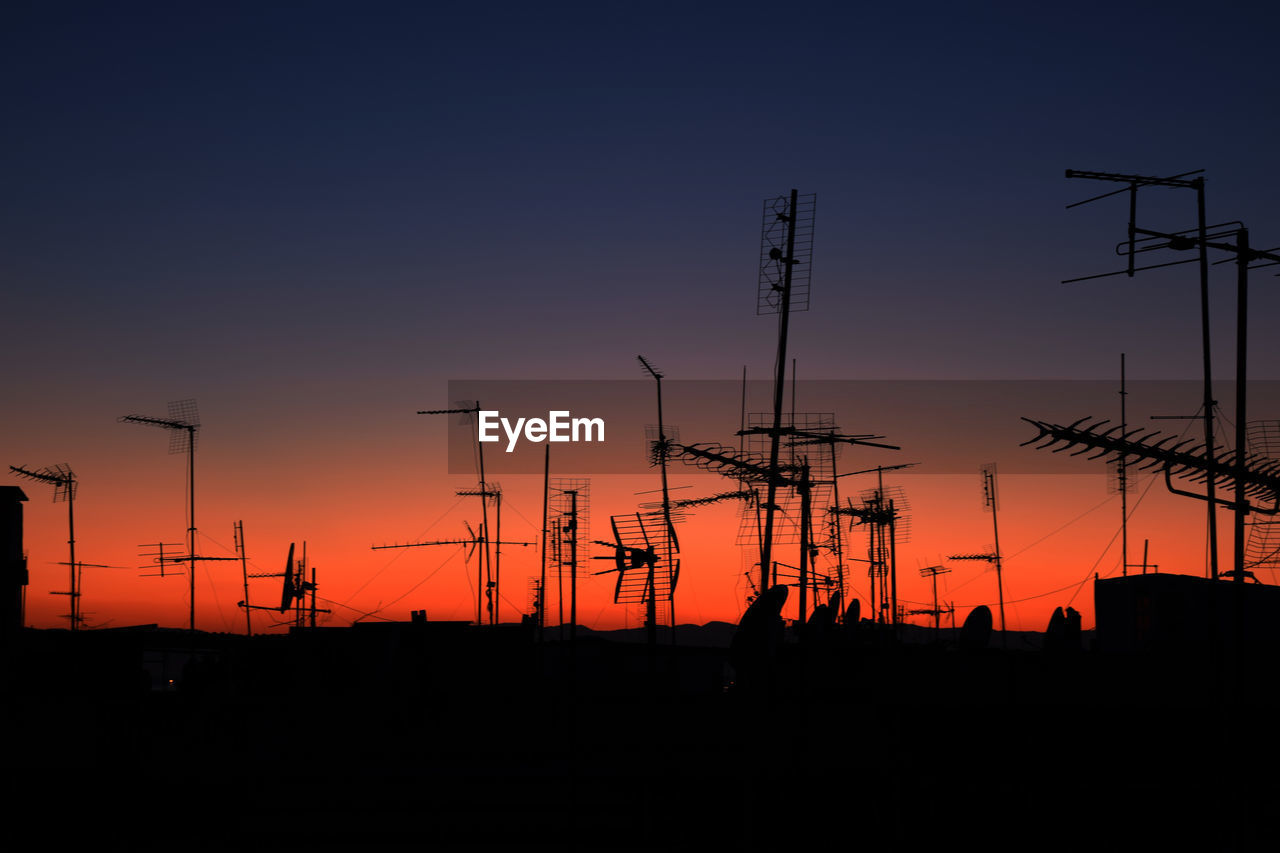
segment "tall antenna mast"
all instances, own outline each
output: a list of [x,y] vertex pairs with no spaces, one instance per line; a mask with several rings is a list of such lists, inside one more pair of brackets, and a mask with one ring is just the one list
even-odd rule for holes
[[249,588],[249,575],[247,569],[247,557],[242,520],[238,520],[233,527],[233,535],[234,543],[242,564],[242,574],[244,593],[244,599],[246,622],[246,636],[252,636]]
[[[1213,460],[1215,454],[1213,423],[1215,404],[1212,388],[1209,301],[1209,266],[1206,242],[1207,226],[1203,168],[1165,178],[1067,169],[1065,175],[1068,179],[1081,178],[1127,184],[1127,187],[1068,205],[1068,209],[1086,204],[1124,192],[1128,192],[1129,206],[1127,268],[1122,272],[1131,278],[1138,271],[1190,262],[1182,261],[1136,267],[1135,259],[1138,230],[1136,224],[1138,189],[1155,186],[1192,189],[1196,192],[1197,205],[1199,254],[1197,259],[1199,268],[1203,378],[1203,419],[1206,457]],[[1212,579],[1218,578],[1217,528],[1214,478],[1211,471],[1206,480],[1206,493],[1209,535],[1210,571]],[[1113,275],[1117,272],[1071,279],[1062,282],[1068,283]]]
[[993,564],[996,569],[1002,643],[1007,650],[1007,638],[1002,580],[1002,562],[998,536],[998,497],[996,487],[996,465],[993,461],[982,466],[983,492],[984,507],[990,510],[993,516],[993,528],[995,540],[993,551],[989,553],[952,555],[948,559],[959,560],[974,560],[983,561]]
[[[808,309],[816,194],[799,195],[794,188],[789,194],[764,201],[757,303],[757,315],[776,314],[780,316],[775,371],[773,418],[769,463],[771,472],[777,472],[782,421],[789,318],[792,310],[803,311]],[[766,514],[760,554],[761,592],[769,588],[777,480],[777,476],[769,476],[767,487]]]
[[949,573],[951,569],[941,565],[935,565],[921,568],[920,573],[922,577],[929,577],[932,581],[933,603],[933,608],[930,612],[934,617],[935,635],[940,633],[940,616],[943,611],[939,608],[937,586],[937,575]]
[[[676,621],[674,609],[674,600],[677,576],[679,568],[675,561],[674,552],[678,550],[678,542],[673,523],[672,517],[667,465],[669,452],[667,427],[663,419],[662,382],[663,374],[657,370],[641,355],[636,356],[643,367],[655,380],[657,391],[658,432],[655,450],[661,473],[662,501],[661,510],[665,534],[662,538],[665,551],[663,555],[667,586],[672,643],[675,643]],[[650,630],[656,630],[656,616],[654,616],[655,627]]]
[[491,493],[486,484],[483,449],[483,443],[479,441],[478,424],[479,414],[481,410],[479,400],[469,401],[456,401],[456,408],[441,410],[420,410],[416,414],[461,414],[471,422],[476,440],[479,482],[479,488],[472,493],[480,498],[482,513],[481,537],[485,540],[482,554],[484,583],[477,583],[477,625],[481,624],[481,610],[483,606],[483,598],[487,591],[492,596],[492,587],[488,585],[493,583],[492,575],[493,571],[489,548],[488,501]]
[[54,502],[66,501],[68,505],[68,534],[70,577],[69,590],[66,594],[70,597],[70,627],[72,631],[78,631],[81,619],[79,605],[80,596],[77,567],[75,555],[74,518],[74,499],[77,488],[77,481],[71,467],[65,463],[34,470],[20,466],[10,466],[11,472],[30,480],[50,484],[55,487],[53,498]]
[[187,399],[168,403],[169,418],[159,418],[137,415],[122,416],[118,421],[144,424],[171,430],[169,454],[188,453],[189,504],[188,557],[190,562],[189,581],[189,630],[195,631],[195,583],[197,552],[196,536],[194,458],[197,431],[200,425],[195,399]]

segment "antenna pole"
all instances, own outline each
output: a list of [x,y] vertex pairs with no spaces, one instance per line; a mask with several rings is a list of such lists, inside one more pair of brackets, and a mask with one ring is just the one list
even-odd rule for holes
[[888,500],[889,530],[889,564],[891,597],[892,617],[891,622],[896,627],[899,623],[896,578],[896,513],[893,499]]
[[801,477],[799,490],[801,502],[800,537],[799,589],[797,629],[802,632],[806,626],[809,558],[810,543],[809,528],[810,515],[809,498],[810,487],[809,468],[806,461],[801,467]]
[[[1122,507],[1122,576],[1127,576],[1128,561],[1127,552],[1127,492],[1128,488],[1127,475],[1126,455],[1121,453],[1118,460],[1118,476]],[[1125,354],[1121,352],[1121,386],[1120,390],[1121,402],[1121,435],[1127,434],[1127,421],[1126,406],[1127,398],[1125,364]],[[1136,186],[1133,193],[1136,195]]]
[[771,586],[768,571],[771,559],[774,519],[777,491],[777,472],[778,468],[786,366],[786,350],[791,298],[798,191],[792,188],[787,216],[787,248],[783,263],[784,267],[780,309],[779,331],[774,394],[773,425],[770,442],[769,470],[770,474],[767,490],[765,527],[761,548],[761,594]]
[[74,517],[73,513],[74,501],[74,493],[68,496],[69,551],[70,571],[70,582],[71,631],[78,631],[80,623],[80,610],[79,605],[80,591],[75,556]]
[[247,560],[243,529],[243,520],[236,522],[234,526],[235,541],[241,557],[246,621],[246,636],[251,636],[252,632],[251,625],[251,614],[247,567]]
[[998,504],[995,477],[995,469],[994,464],[983,469],[984,485],[987,489],[993,516],[994,550],[994,564],[996,569],[1001,625],[1002,643],[1007,650],[1006,622],[1002,580],[1002,562],[998,534]]
[[[846,608],[845,599],[845,583],[844,574],[842,532],[839,517],[835,516],[832,528],[837,566],[837,581],[840,600],[840,606],[835,616],[836,621],[843,623],[843,612]],[[835,441],[828,444],[831,457],[833,494],[832,503],[834,507],[840,507],[838,483],[839,479],[836,470],[836,462]]]
[[570,547],[571,579],[570,614],[570,642],[576,646],[577,620],[576,616],[577,598],[577,548],[578,526],[578,493],[575,489],[568,492],[571,498]]
[[549,458],[550,442],[544,446],[544,482],[542,528],[540,578],[539,605],[536,617],[536,623],[539,630],[538,637],[542,640],[542,632],[545,627],[546,591],[546,568],[549,500]]
[[496,624],[500,621],[498,612],[501,600],[500,591],[501,536],[501,514],[502,496],[500,492],[495,495],[496,529],[496,539],[494,543],[495,565],[494,580],[490,602],[490,624]]
[[558,607],[558,625],[560,642],[565,639],[563,566],[562,547],[562,537],[563,533],[561,520],[557,518],[554,523],[555,533],[555,555],[557,570]]
[[[1195,177],[1192,182],[1197,195],[1198,235],[1204,383],[1203,402],[1206,458],[1211,461],[1216,457],[1213,425],[1215,402],[1213,398],[1211,360],[1209,305],[1209,271],[1205,195],[1203,177]],[[1219,574],[1218,540],[1215,492],[1215,480],[1212,470],[1208,470],[1206,481],[1206,491],[1210,552],[1210,577],[1217,581]]]
[[195,426],[187,426],[188,435],[189,475],[189,524],[188,537],[189,541],[190,571],[189,583],[190,611],[189,627],[190,631],[195,632],[195,583],[197,556],[195,509],[195,469],[194,464]]
[[[1235,461],[1242,469],[1245,463],[1247,444],[1246,430],[1247,352],[1248,266],[1251,257],[1248,229],[1241,227],[1237,232],[1237,321],[1235,443]],[[1243,480],[1237,476],[1235,485],[1233,531],[1233,578],[1236,583],[1243,583],[1245,579],[1244,547],[1244,534],[1245,520],[1249,510]],[[1210,502],[1210,511],[1214,511],[1214,505]]]

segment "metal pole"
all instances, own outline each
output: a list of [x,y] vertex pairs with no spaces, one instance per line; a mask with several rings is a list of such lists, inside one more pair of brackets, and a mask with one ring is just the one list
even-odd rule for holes
[[549,441],[544,448],[544,482],[541,553],[539,604],[538,611],[536,615],[539,632],[539,639],[542,640],[542,631],[545,627],[546,591],[546,571],[549,495]]
[[799,489],[801,502],[800,539],[799,594],[797,628],[802,632],[805,626],[807,615],[808,571],[809,551],[809,469],[807,461],[801,465],[801,476]]
[[239,547],[242,565],[242,574],[244,590],[244,599],[246,622],[246,636],[251,636],[251,614],[247,567],[247,560],[243,529],[243,520],[235,522],[235,530],[237,542]]
[[[1246,434],[1247,350],[1248,267],[1250,254],[1248,229],[1240,228],[1237,233],[1237,322],[1235,442],[1236,451],[1235,458],[1237,466],[1243,469],[1247,442]],[[1233,577],[1235,582],[1243,583],[1245,578],[1244,551],[1244,535],[1245,519],[1249,511],[1243,478],[1237,475],[1235,487],[1235,507],[1233,529],[1234,550]]]
[[577,543],[578,529],[577,490],[567,492],[571,498],[570,554],[571,570],[570,634],[570,642],[576,645],[576,633],[577,623],[576,614],[577,596],[576,592],[577,582]]
[[1007,649],[1007,638],[1002,579],[1002,564],[998,533],[998,509],[996,500],[995,481],[995,471],[987,470],[983,473],[987,480],[990,491],[992,507],[995,554],[994,554],[997,576],[1002,642],[1003,647]]
[[[1204,383],[1203,402],[1206,459],[1212,461],[1216,458],[1213,425],[1215,402],[1213,398],[1211,362],[1209,304],[1209,272],[1204,184],[1203,178],[1196,177],[1193,182],[1197,194],[1199,259]],[[1210,560],[1210,577],[1217,581],[1219,574],[1218,548],[1215,491],[1215,480],[1211,469],[1206,474],[1206,487]]]
[[78,587],[75,554],[74,521],[73,509],[74,505],[74,479],[67,483],[68,493],[69,555],[70,569],[71,631],[78,631],[80,619],[79,608],[79,591]]
[[888,502],[889,518],[889,564],[891,599],[891,622],[895,627],[898,623],[898,606],[896,580],[896,513],[893,500],[891,498]]
[[[1127,576],[1128,561],[1127,554],[1127,476],[1126,455],[1121,453],[1118,460],[1118,476],[1122,507],[1122,576]],[[1125,364],[1125,354],[1121,352],[1121,387],[1120,391],[1121,401],[1121,435],[1127,435],[1126,399],[1127,398]],[[1134,188],[1136,196],[1136,185]]]
[[190,574],[189,582],[190,604],[190,613],[189,626],[191,631],[195,632],[195,580],[197,559],[196,552],[195,492],[194,477],[195,427],[189,425],[188,429],[189,453],[189,493],[190,511],[189,540]]
[[774,514],[777,490],[778,463],[786,361],[786,348],[789,318],[798,191],[792,188],[788,213],[788,231],[784,273],[774,393],[773,426],[771,433],[769,479],[767,495],[765,527],[761,553],[761,593],[770,587],[768,569],[771,562]]

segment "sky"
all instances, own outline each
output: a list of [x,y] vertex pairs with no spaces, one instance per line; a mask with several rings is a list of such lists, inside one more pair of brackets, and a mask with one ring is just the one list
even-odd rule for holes
[[[124,414],[165,416],[169,400],[198,400],[197,511],[202,553],[230,556],[233,522],[243,519],[250,560],[260,573],[280,571],[290,542],[306,542],[334,625],[360,618],[473,618],[475,566],[457,546],[373,552],[371,544],[464,536],[479,507],[456,497],[476,476],[448,472],[446,420],[414,413],[450,405],[450,380],[638,380],[641,352],[674,380],[767,380],[774,364],[776,319],[754,315],[761,201],[794,189],[818,194],[811,310],[794,316],[789,351],[801,380],[1116,380],[1123,351],[1131,380],[1197,380],[1202,366],[1194,266],[1066,285],[1065,278],[1118,269],[1127,213],[1120,197],[1067,211],[1065,205],[1111,188],[1064,177],[1065,168],[1167,176],[1204,168],[1209,222],[1244,221],[1259,247],[1280,245],[1275,148],[1274,9],[1256,4],[838,4],[493,3],[467,9],[403,3],[9,3],[0,33],[0,86],[9,130],[0,138],[0,267],[6,319],[0,465],[72,465],[80,481],[76,510],[77,559],[123,568],[84,568],[83,605],[90,625],[185,624],[186,582],[141,577],[140,544],[184,539],[187,468],[159,430],[116,422]],[[1053,607],[1071,604],[1093,621],[1088,577],[1118,571],[1118,505],[1099,469],[1075,474],[1006,474],[1000,520],[1010,627],[1043,628]],[[898,553],[904,601],[927,600],[919,567],[992,544],[976,464],[970,474],[921,466],[896,482],[912,498],[912,535]],[[748,592],[733,508],[700,511],[685,521],[678,621],[736,620]],[[27,492],[28,624],[66,624],[66,513],[46,485],[8,477]],[[1204,506],[1152,487],[1131,520],[1131,555],[1146,537],[1162,571],[1204,573]],[[197,573],[198,625],[213,630],[243,630],[239,568],[210,562]],[[1252,278],[1250,376],[1280,379],[1280,355],[1263,331],[1279,302],[1269,270]],[[608,515],[633,512],[656,474],[594,476],[592,537],[608,538]],[[1234,375],[1234,271],[1215,266],[1211,299],[1214,375]],[[504,531],[536,540],[541,524],[541,478],[526,474],[504,478]],[[1140,217],[1158,231],[1195,225],[1191,193],[1144,189]],[[986,566],[956,563],[942,586],[958,609],[996,601]],[[504,552],[504,620],[525,609],[536,547]],[[604,628],[636,623],[637,614],[609,601],[607,578],[586,579],[581,621]],[[832,406],[843,430],[873,434],[904,417],[863,398]],[[678,472],[690,495],[725,490],[726,480]],[[955,409],[919,412],[946,442]],[[1029,450],[1012,445],[992,461],[1016,471]],[[1172,413],[1131,395],[1134,417]],[[251,600],[274,600],[277,581],[257,580]],[[683,440],[732,441],[736,409],[716,435]],[[1280,417],[1261,397],[1249,418]],[[279,629],[258,613],[254,630]]]

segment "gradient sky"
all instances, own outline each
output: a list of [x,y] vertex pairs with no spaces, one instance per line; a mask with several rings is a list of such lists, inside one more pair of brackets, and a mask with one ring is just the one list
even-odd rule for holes
[[[115,423],[121,414],[165,415],[168,400],[197,398],[203,423],[197,459],[198,519],[206,553],[229,553],[232,522],[243,518],[254,564],[277,571],[290,542],[306,540],[327,598],[392,619],[424,607],[432,618],[467,618],[472,606],[457,549],[370,552],[371,543],[460,534],[471,514],[452,494],[472,481],[446,474],[445,424],[413,413],[446,404],[449,379],[637,379],[639,352],[677,379],[765,378],[773,365],[775,322],[754,316],[760,200],[795,188],[818,195],[812,311],[795,316],[791,351],[806,379],[1111,379],[1126,351],[1131,378],[1196,379],[1201,365],[1195,267],[1073,285],[1059,280],[1120,267],[1110,248],[1125,235],[1122,200],[1066,211],[1064,205],[1106,188],[1062,177],[1064,168],[1159,174],[1206,169],[1209,221],[1244,220],[1260,247],[1278,245],[1274,39],[1280,11],[1257,4],[922,4],[894,9],[848,4],[648,3],[453,6],[378,3],[8,4],[0,39],[4,112],[0,265],[5,307],[3,465],[71,464],[79,476],[78,557],[93,562],[135,567],[139,543],[183,540],[185,468],[159,431]],[[1008,565],[1008,598],[1040,596],[1010,619],[1037,629],[1072,593],[1043,595],[1117,568],[1118,507],[1109,505]],[[904,479],[915,512],[913,538],[900,555],[907,599],[926,595],[915,570],[953,549],[980,550],[991,541],[975,473]],[[732,510],[690,520],[681,620],[736,619],[743,587]],[[1008,479],[1000,542],[1013,555],[1107,498],[1101,476]],[[185,583],[136,578],[130,569],[86,570],[84,606],[92,624],[185,623]],[[29,622],[55,626],[65,603],[65,516],[45,486],[9,478],[28,492]],[[1164,571],[1204,571],[1203,508],[1156,489],[1135,517]],[[1273,276],[1257,273],[1252,293],[1251,375],[1280,379],[1280,354],[1263,330],[1280,305]],[[197,594],[202,628],[239,630],[239,572],[211,567]],[[1233,270],[1214,268],[1215,374],[1233,375]],[[1152,190],[1142,205],[1150,227],[1172,230],[1195,224],[1191,194]],[[541,483],[530,477],[507,480],[510,528],[537,533]],[[657,482],[604,477],[593,486],[595,519],[634,510],[634,493]],[[994,601],[994,584],[972,563],[948,578],[958,605]],[[583,620],[604,627],[634,620],[598,590]],[[863,402],[835,414],[850,432],[877,432],[875,405]],[[533,563],[504,562],[513,619]],[[333,624],[347,624],[356,611],[335,607]],[[1072,605],[1091,612],[1087,588]]]

